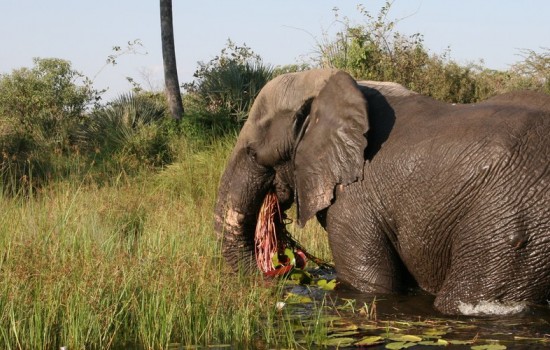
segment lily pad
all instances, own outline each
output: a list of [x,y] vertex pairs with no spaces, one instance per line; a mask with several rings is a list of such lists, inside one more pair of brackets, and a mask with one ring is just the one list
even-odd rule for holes
[[341,332],[354,331],[358,330],[359,327],[357,325],[353,324],[346,323],[344,324],[339,324],[335,322],[332,327],[329,327],[328,330],[330,332]]
[[414,335],[401,335],[403,336],[389,338],[391,340],[399,342],[418,342],[422,341],[422,338]]
[[342,318],[338,316],[326,315],[324,315],[315,320],[308,320],[305,322],[312,323],[330,323],[343,320],[342,319]]
[[321,289],[326,290],[334,290],[337,284],[337,283],[335,279],[328,281],[324,279],[321,279],[317,281],[317,284]]
[[386,345],[386,349],[395,349],[393,350],[399,349],[403,349],[411,347],[417,345],[416,343],[408,342],[394,342]]
[[329,338],[320,343],[320,345],[325,346],[329,346],[344,347],[351,346],[355,340],[354,338],[344,337],[340,337],[342,338]]
[[448,340],[449,343],[453,345],[469,345],[473,343],[473,341],[471,340]]
[[298,304],[311,303],[313,302],[312,298],[311,298],[308,296],[292,293],[288,293],[286,298],[286,302],[290,304]]
[[417,345],[428,346],[445,346],[445,345],[436,341],[429,340],[427,341],[423,341],[416,343]]
[[358,325],[358,328],[362,330],[366,330],[368,331],[375,330],[381,328],[375,323],[363,323]]
[[310,284],[312,280],[312,276],[306,271],[298,269],[293,269],[289,277],[290,280],[298,282],[300,284]]
[[352,345],[359,346],[370,346],[379,344],[383,342],[383,338],[379,336],[370,336],[363,338]]
[[472,346],[471,349],[474,350],[503,350],[507,348],[505,345],[497,344],[486,344],[484,345],[480,345]]
[[441,339],[434,340],[430,340],[422,341],[417,343],[418,345],[431,346],[447,346],[451,343],[449,341],[442,339]]
[[530,337],[514,336],[514,340],[520,340],[536,342],[542,342],[549,341],[549,338],[544,338]]

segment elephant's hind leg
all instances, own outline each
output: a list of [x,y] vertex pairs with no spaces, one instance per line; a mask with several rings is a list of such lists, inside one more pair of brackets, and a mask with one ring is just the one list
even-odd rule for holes
[[[486,231],[487,241],[480,242],[482,236],[472,231],[471,236],[461,240],[461,244],[453,250],[453,255],[450,268],[440,289],[437,293],[435,304],[436,308],[445,313],[454,314],[503,313],[520,311],[521,307],[526,302],[540,302],[548,296],[550,283],[550,267],[548,261],[541,261],[537,253],[540,247],[549,244],[539,240],[537,231],[526,231],[525,226],[508,225],[507,229],[499,232],[493,231]],[[489,310],[482,310],[481,305],[488,306]]]

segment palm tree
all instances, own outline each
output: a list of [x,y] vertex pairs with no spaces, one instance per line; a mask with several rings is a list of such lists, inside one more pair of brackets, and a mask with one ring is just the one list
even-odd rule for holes
[[178,79],[175,52],[172,13],[172,0],[160,0],[160,11],[161,35],[163,59],[165,83],[165,90],[169,107],[172,115],[174,119],[179,120],[183,117],[184,112]]

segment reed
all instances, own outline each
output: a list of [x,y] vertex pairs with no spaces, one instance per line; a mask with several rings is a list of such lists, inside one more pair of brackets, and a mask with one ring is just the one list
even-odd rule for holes
[[247,276],[229,273],[212,227],[212,215],[219,177],[234,141],[233,137],[198,145],[181,140],[178,161],[156,174],[146,173],[139,177],[130,178],[122,174],[114,181],[100,185],[88,182],[64,181],[54,182],[32,198],[8,197],[0,198],[0,301],[0,349],[50,349],[65,346],[70,349],[166,348],[175,343],[183,346],[213,344],[231,344],[235,346],[247,346],[260,339],[276,346],[286,346],[294,340],[280,337],[275,320],[278,316],[275,306],[281,292],[265,282],[261,275]]

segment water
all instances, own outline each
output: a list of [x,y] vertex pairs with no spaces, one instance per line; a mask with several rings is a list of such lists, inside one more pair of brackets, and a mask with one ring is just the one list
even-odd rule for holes
[[[447,333],[444,338],[462,340],[470,340],[477,338],[479,343],[483,340],[496,340],[510,348],[524,349],[526,344],[524,340],[531,339],[546,340],[546,344],[540,344],[540,348],[550,348],[550,309],[546,306],[538,306],[524,307],[522,312],[505,315],[481,316],[445,316],[433,308],[434,297],[426,294],[419,294],[409,296],[385,296],[377,298],[376,306],[378,320],[384,320],[398,322],[408,322],[413,326],[409,331],[414,333],[423,332],[425,327],[446,329]],[[354,298],[358,303],[367,302],[373,298],[355,292],[345,291],[334,293],[341,298]]]
[[[314,286],[288,286],[288,294],[298,301],[285,304],[285,312],[297,328],[308,327],[315,323],[323,335],[313,341],[309,339],[308,346],[313,348],[326,346],[336,348],[358,348],[357,342],[363,340],[367,342],[368,349],[384,349],[388,346],[395,348],[428,349],[442,348],[434,345],[452,345],[452,349],[550,349],[550,306],[524,306],[521,312],[507,315],[491,316],[445,316],[433,308],[434,297],[428,294],[371,296],[345,289],[326,291]],[[301,333],[297,330],[296,339],[300,342]],[[302,296],[302,302],[294,296]]]

